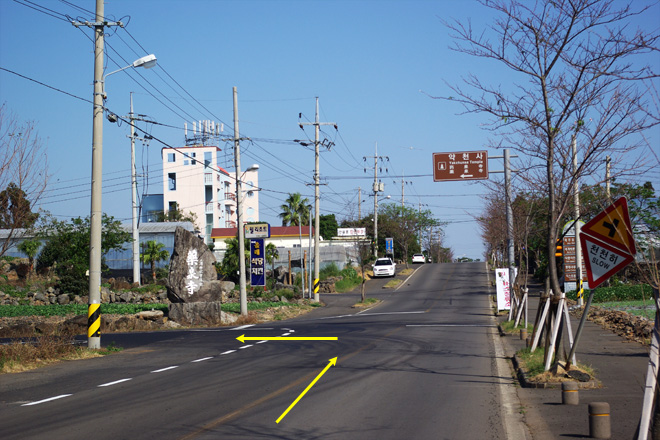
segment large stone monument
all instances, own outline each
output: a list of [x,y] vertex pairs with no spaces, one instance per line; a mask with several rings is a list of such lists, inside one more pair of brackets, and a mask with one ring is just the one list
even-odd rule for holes
[[167,285],[167,294],[171,302],[169,310],[169,318],[182,325],[214,325],[229,324],[236,319],[233,315],[221,312],[222,295],[234,289],[234,283],[217,280],[217,273],[214,266],[215,257],[201,238],[178,226],[175,231],[175,239]]
[[[201,289],[205,284],[217,281],[217,273],[214,266],[215,257],[203,240],[181,227],[177,227],[175,231],[174,249],[170,261],[170,266],[167,284],[168,297],[172,303],[181,303],[203,301],[221,301],[219,296],[216,300],[208,293],[209,288]],[[199,298],[200,289],[204,292],[204,298]]]

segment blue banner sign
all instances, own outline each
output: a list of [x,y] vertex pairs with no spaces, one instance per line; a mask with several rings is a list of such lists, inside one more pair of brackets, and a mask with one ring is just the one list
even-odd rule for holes
[[265,256],[264,239],[251,239],[250,244],[250,264],[251,286],[265,286]]

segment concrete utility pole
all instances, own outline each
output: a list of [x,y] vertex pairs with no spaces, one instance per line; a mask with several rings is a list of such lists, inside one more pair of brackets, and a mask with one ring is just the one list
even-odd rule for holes
[[361,196],[361,187],[358,187],[358,221],[361,220],[361,201],[362,203]]
[[95,44],[94,57],[93,129],[92,152],[92,167],[90,229],[90,256],[88,304],[88,349],[101,349],[100,338],[100,298],[102,243],[102,160],[103,138],[103,115],[104,111],[103,98],[104,40],[104,26],[123,26],[121,22],[108,22],[104,16],[104,5],[103,0],[96,0],[95,22],[81,22],[73,21],[72,24],[77,27],[82,25],[94,28],[94,40]]
[[[513,287],[515,280],[514,270],[515,262],[513,216],[511,194],[510,150],[508,148],[504,150],[504,166],[505,188],[506,211],[507,233],[508,262],[509,272],[509,283],[510,295],[513,300]],[[513,310],[513,304],[509,314],[509,321]]]
[[574,197],[575,237],[576,276],[576,289],[578,293],[578,302],[579,306],[583,306],[582,271],[582,253],[580,239],[580,209],[579,186],[578,171],[577,148],[577,143],[576,136],[574,133],[572,141],[573,166],[574,178]]
[[378,192],[380,188],[378,180],[378,164],[377,141],[375,145],[374,168],[374,181],[373,185],[374,199],[374,256],[377,260],[378,256]]
[[337,130],[337,124],[333,122],[319,122],[319,112],[318,97],[316,97],[315,123],[300,123],[301,129],[303,125],[314,125],[315,129],[315,171],[314,175],[315,195],[315,217],[314,252],[314,282],[313,286],[314,296],[314,302],[320,302],[319,292],[318,294],[319,284],[320,260],[319,238],[320,218],[320,191],[319,187],[320,183],[319,164],[319,147],[320,143],[319,139],[320,125],[333,125]]
[[242,181],[240,159],[240,144],[237,97],[237,88],[233,86],[233,103],[234,125],[234,149],[235,169],[236,189],[237,219],[239,254],[239,278],[240,300],[240,308],[242,317],[248,315],[247,306],[246,283],[245,274],[245,257],[244,232],[242,216]]
[[608,156],[606,156],[606,194],[609,201],[611,197],[610,188],[610,182],[611,162],[611,158],[608,154]]
[[133,107],[133,94],[131,91],[130,96],[130,109],[129,118],[131,126],[130,134],[131,144],[131,184],[132,206],[132,227],[133,243],[132,247],[133,253],[133,282],[140,285],[140,263],[139,258],[140,254],[139,249],[139,235],[137,213],[137,183],[135,157],[135,130],[134,121],[138,118],[134,118]]
[[[373,156],[374,162],[374,183],[373,183],[374,201],[374,257],[378,259],[378,192],[384,191],[384,185],[378,181],[378,160],[383,160],[383,156],[378,156],[377,147],[377,141],[375,144],[375,155]],[[364,156],[363,159],[365,162],[368,156]],[[389,156],[384,158],[389,161]]]

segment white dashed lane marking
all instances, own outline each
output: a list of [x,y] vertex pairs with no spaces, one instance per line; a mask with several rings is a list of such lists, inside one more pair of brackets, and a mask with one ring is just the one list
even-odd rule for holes
[[100,387],[105,387],[114,385],[128,381],[132,380],[132,378],[124,378],[126,379],[122,379],[115,381],[99,385],[97,386]]
[[174,369],[178,368],[178,366],[169,366],[171,367],[167,367],[156,370],[151,371],[151,373],[158,373]]
[[40,404],[56,400],[67,397],[73,395],[71,394],[62,394],[64,395],[60,395],[45,399],[38,401],[23,404],[20,406],[31,406]]

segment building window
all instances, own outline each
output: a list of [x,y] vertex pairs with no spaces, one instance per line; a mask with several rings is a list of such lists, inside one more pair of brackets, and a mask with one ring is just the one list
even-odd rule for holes
[[196,157],[196,153],[194,152],[193,151],[190,155],[192,159],[191,161],[191,165],[196,165],[196,163],[197,163],[195,159]]
[[168,187],[170,191],[175,191],[176,189],[176,173],[168,173]]
[[183,165],[184,163],[184,166],[190,165],[188,164],[190,163],[189,160],[184,160]]
[[169,153],[168,152],[167,157],[169,163],[174,163],[175,161],[175,153]]
[[212,163],[212,152],[205,152],[204,155],[204,163],[205,167],[209,167]]
[[171,201],[168,203],[169,209],[169,211],[177,211],[178,209],[178,205],[176,201]]

